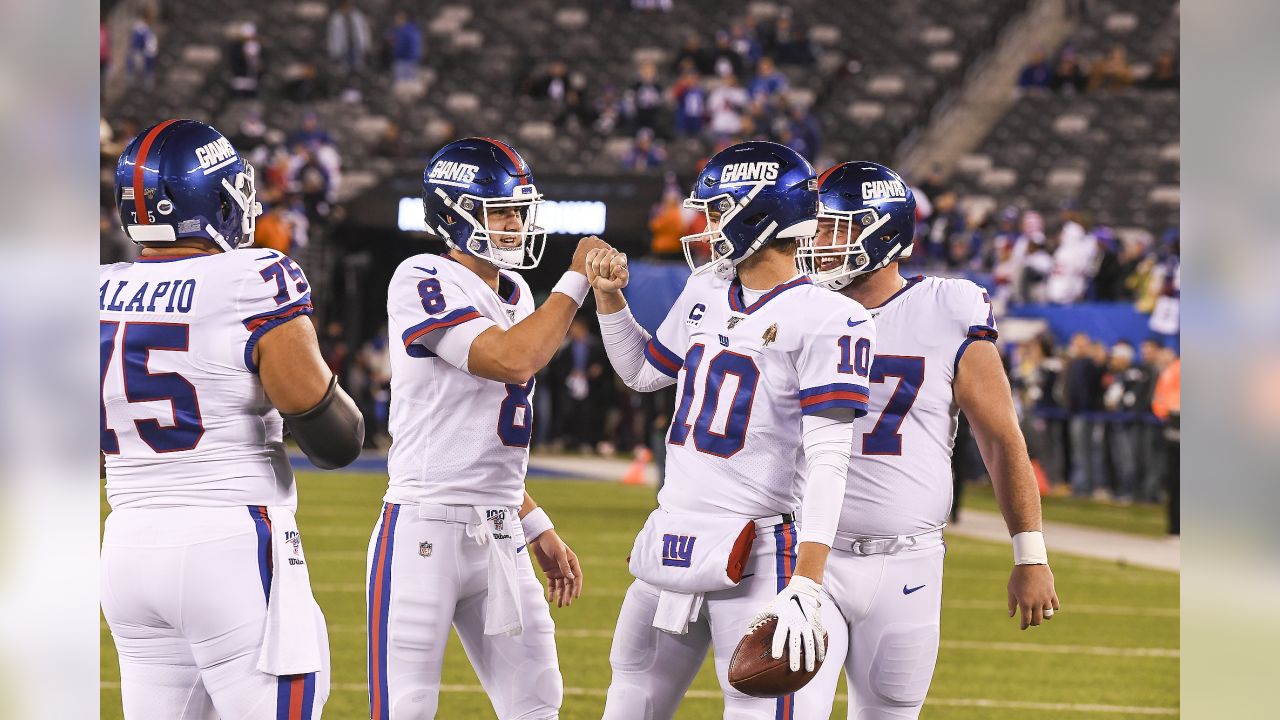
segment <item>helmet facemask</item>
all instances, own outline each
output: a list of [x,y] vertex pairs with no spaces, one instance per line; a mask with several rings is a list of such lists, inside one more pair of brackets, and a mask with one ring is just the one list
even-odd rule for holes
[[732,276],[735,265],[758,250],[777,230],[777,222],[771,221],[762,227],[760,233],[740,257],[734,258],[735,247],[722,229],[736,218],[768,183],[759,183],[739,200],[735,201],[730,193],[722,193],[706,200],[691,196],[684,201],[683,207],[701,213],[705,222],[705,229],[701,232],[680,237],[686,261],[695,276],[710,271],[725,277]]
[[[880,215],[875,209],[848,211],[833,210],[820,203],[818,215],[819,233],[811,238],[801,240],[797,243],[796,262],[798,269],[817,283],[833,290],[839,290],[848,286],[856,276],[879,270],[898,258],[893,252],[879,263],[872,264],[864,243],[879,236],[883,226],[892,218],[891,214]],[[829,222],[833,225],[829,238],[822,230]]]
[[238,220],[240,233],[238,242],[228,240],[211,225],[204,228],[214,242],[226,252],[238,247],[247,247],[253,245],[256,226],[256,218],[263,213],[261,204],[256,201],[256,192],[255,171],[252,165],[246,161],[243,170],[235,175],[234,183],[226,177],[222,178],[221,183],[226,195],[223,201],[224,205],[231,215],[226,221]]
[[[538,208],[545,201],[533,185],[522,185],[515,188],[511,197],[495,198],[483,198],[463,193],[456,202],[438,187],[435,191],[447,207],[471,226],[472,230],[462,250],[503,269],[522,270],[537,268],[545,249],[547,231],[537,224]],[[515,230],[489,227],[490,212],[515,209],[519,220],[519,228]]]

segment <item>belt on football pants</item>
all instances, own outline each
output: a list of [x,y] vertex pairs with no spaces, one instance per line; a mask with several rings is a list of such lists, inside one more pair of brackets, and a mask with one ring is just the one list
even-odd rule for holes
[[786,513],[753,520],[758,530],[775,526],[780,524],[795,523],[795,515],[792,513]]
[[[465,505],[419,504],[417,508],[418,519],[440,521],[468,525],[476,523],[477,518],[474,506]],[[514,516],[518,515],[518,508],[511,508]]]
[[895,554],[906,550],[923,549],[940,545],[943,541],[943,530],[946,522],[936,527],[913,534],[892,536],[864,536],[837,530],[832,546],[834,550],[839,550],[862,556],[884,554]]

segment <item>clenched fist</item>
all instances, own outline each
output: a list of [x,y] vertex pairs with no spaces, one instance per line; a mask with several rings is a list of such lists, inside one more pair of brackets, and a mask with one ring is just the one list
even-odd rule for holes
[[587,260],[589,253],[595,250],[612,250],[612,247],[596,236],[592,235],[581,239],[573,255],[569,269],[571,271],[588,274],[587,265]]
[[611,248],[589,250],[586,259],[586,275],[591,286],[599,292],[618,292],[628,284],[629,274],[626,255]]

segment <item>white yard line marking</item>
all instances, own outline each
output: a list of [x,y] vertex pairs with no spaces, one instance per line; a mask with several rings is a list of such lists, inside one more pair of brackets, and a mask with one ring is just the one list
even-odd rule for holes
[[[1049,703],[971,698],[930,698],[924,702],[926,706],[977,707],[997,709],[1012,709],[1090,713],[1166,716],[1178,715],[1179,710],[1175,708],[1144,706],[1122,706],[1098,704],[1064,703]],[[608,690],[602,688],[570,687],[564,687],[564,695],[604,698]],[[443,693],[485,694],[480,685],[457,684],[443,684],[439,689]],[[688,690],[684,696],[689,699],[704,700],[719,700],[723,696],[719,691],[699,690]],[[367,685],[360,683],[332,683],[331,691],[367,693]],[[102,681],[99,688],[105,690],[119,690],[120,682]],[[837,696],[834,701],[838,704],[846,704],[845,696]]]

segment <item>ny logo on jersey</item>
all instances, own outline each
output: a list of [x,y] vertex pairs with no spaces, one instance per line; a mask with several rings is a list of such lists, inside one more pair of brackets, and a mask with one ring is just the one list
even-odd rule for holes
[[663,566],[682,567],[686,568],[690,567],[696,536],[664,534],[663,539],[663,553],[662,562]]
[[486,520],[491,523],[496,531],[503,532],[506,510],[497,509],[495,510],[488,510],[486,513]]

